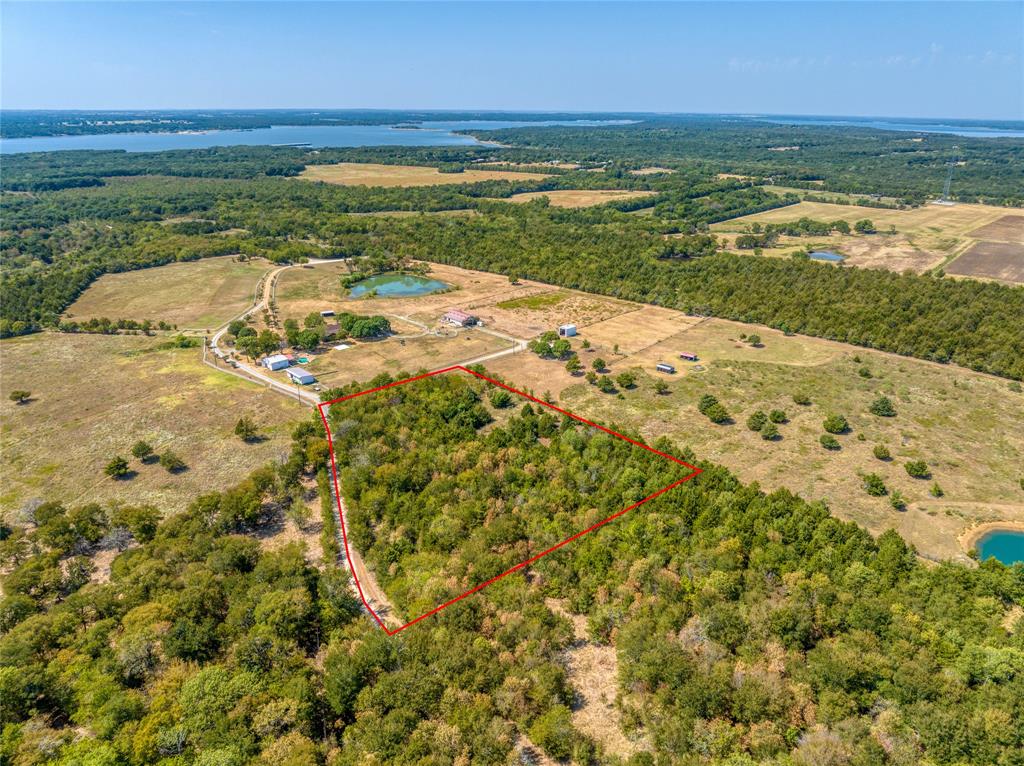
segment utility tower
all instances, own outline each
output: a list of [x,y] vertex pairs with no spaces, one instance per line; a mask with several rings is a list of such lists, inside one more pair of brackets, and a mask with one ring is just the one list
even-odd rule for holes
[[954,169],[959,161],[959,146],[953,146],[953,158],[946,163],[948,167],[947,173],[943,188],[942,197],[934,203],[948,206],[956,204],[949,199],[949,195],[952,177]]

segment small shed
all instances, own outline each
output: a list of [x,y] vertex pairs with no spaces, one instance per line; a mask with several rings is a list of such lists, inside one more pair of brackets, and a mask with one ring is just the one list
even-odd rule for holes
[[695,353],[687,352],[683,352],[679,354],[681,359],[688,361],[694,362],[698,361],[698,357]]
[[293,382],[304,385],[315,383],[315,377],[308,372],[300,368],[286,368],[286,372]]
[[452,309],[445,313],[441,319],[445,322],[459,327],[471,326],[477,323],[478,318],[464,311],[456,309]]
[[564,337],[572,337],[577,335],[577,328],[575,324],[563,324],[558,327],[558,335]]
[[334,317],[336,313],[332,310],[324,310],[320,312],[320,316],[324,318],[330,317]]
[[669,364],[662,362],[656,363],[656,370],[663,373],[670,374],[674,374],[676,371],[675,367]]
[[270,370],[278,370],[288,368],[290,364],[288,357],[282,354],[278,354],[266,357],[262,361],[263,366]]

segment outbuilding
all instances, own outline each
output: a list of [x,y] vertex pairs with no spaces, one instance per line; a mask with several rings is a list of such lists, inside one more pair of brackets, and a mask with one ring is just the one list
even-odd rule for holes
[[456,309],[451,309],[443,315],[442,320],[446,323],[461,327],[471,326],[477,323],[478,318],[464,311]]
[[288,357],[282,354],[279,354],[266,357],[262,360],[263,366],[270,370],[278,370],[288,368],[290,364]]
[[656,363],[656,370],[663,373],[670,374],[674,374],[676,371],[675,367],[669,364],[662,362]]
[[311,384],[316,381],[315,377],[300,367],[295,367],[293,368],[289,368],[285,371],[294,383],[305,385]]
[[335,312],[332,310],[324,310],[320,312],[321,317],[326,318],[335,316]]
[[694,362],[698,361],[698,357],[695,353],[687,352],[683,352],[679,354],[681,359],[688,361]]
[[577,335],[577,328],[575,324],[563,324],[558,327],[558,335],[564,337],[572,337]]

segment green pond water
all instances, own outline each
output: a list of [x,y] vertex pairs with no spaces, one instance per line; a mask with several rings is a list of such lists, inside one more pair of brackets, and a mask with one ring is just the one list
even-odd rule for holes
[[1024,562],[1024,532],[1008,530],[995,530],[981,538],[978,542],[976,547],[981,560],[992,557],[1007,565],[1019,562]]
[[441,281],[415,275],[395,274],[381,274],[359,281],[349,289],[349,298],[361,298],[374,290],[379,297],[410,297],[426,295],[449,288],[449,285]]

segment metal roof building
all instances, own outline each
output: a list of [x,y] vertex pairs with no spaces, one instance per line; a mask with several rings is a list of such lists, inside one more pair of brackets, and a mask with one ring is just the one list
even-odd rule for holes
[[297,367],[291,367],[286,370],[286,372],[293,382],[304,385],[314,383],[316,380],[314,376],[301,368]]
[[262,360],[262,365],[268,369],[273,370],[279,370],[289,367],[290,361],[287,356],[278,353],[277,355],[269,356]]

